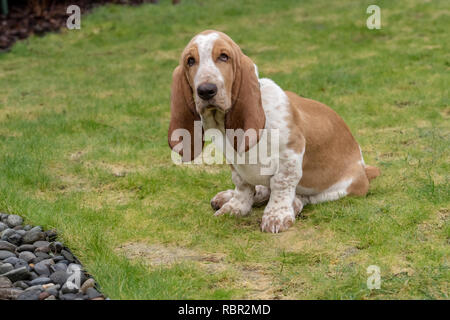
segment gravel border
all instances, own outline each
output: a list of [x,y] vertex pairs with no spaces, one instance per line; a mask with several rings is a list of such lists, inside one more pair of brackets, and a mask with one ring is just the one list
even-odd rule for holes
[[100,291],[94,279],[84,271],[80,262],[63,243],[57,241],[57,233],[53,230],[44,231],[40,226],[23,225],[22,217],[12,214],[0,213],[0,300],[103,300],[108,299]]

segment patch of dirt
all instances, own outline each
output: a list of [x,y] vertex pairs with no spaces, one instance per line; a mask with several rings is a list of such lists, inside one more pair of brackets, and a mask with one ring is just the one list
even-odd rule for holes
[[85,150],[81,150],[70,154],[69,159],[72,161],[78,161],[76,162],[80,161],[80,159],[89,151]]
[[41,104],[37,105],[31,106],[26,108],[28,109],[18,109],[13,107],[7,106],[1,109],[0,112],[0,123],[3,122],[11,120],[9,119],[19,118],[23,120],[27,120],[30,121],[35,120],[41,116],[43,111],[47,109],[46,108],[45,106]]
[[126,257],[132,260],[140,258],[144,259],[145,262],[153,266],[168,265],[185,261],[197,261],[207,263],[219,263],[224,260],[224,255],[213,253],[200,253],[194,250],[180,247],[169,247],[158,244],[149,244],[137,242],[132,242],[121,245],[118,249],[124,253]]
[[81,206],[85,207],[90,209],[99,210],[105,207],[115,206],[120,205],[126,205],[133,200],[135,196],[133,192],[126,190],[120,190],[120,191],[112,189],[110,186],[105,186],[104,188],[100,188],[92,189],[92,192],[86,192],[84,193]]
[[447,107],[443,109],[440,111],[440,113],[444,118],[449,118],[450,116],[450,107]]
[[[102,185],[98,187],[93,185],[90,179],[81,175],[77,175],[72,173],[68,173],[61,162],[56,163],[49,163],[48,167],[57,182],[51,192],[45,192],[37,191],[34,196],[39,199],[42,199],[53,202],[57,200],[61,195],[73,193],[78,193],[81,198],[81,206],[95,210],[99,210],[105,206],[126,205],[135,198],[135,193],[131,190],[118,190],[115,185],[111,184]],[[89,152],[88,148],[70,153],[66,157],[72,161],[84,163],[82,157]]]
[[393,266],[391,269],[391,272],[393,276],[397,277],[402,276],[406,276],[410,277],[414,275],[415,273],[415,272],[412,268],[408,267]]
[[[337,259],[342,254],[349,248],[340,242],[335,240],[336,238],[332,231],[328,230],[320,230],[318,226],[312,227],[306,227],[301,224],[301,219],[296,225],[285,232],[278,234],[276,238],[277,244],[276,248],[286,250],[286,252],[309,252],[314,251],[333,252],[333,257]],[[300,232],[297,228],[302,230]]]
[[356,247],[350,246],[341,253],[340,258],[342,260],[346,260],[346,259],[351,257],[359,253],[360,251],[361,250]]
[[182,247],[166,246],[159,244],[149,244],[141,242],[130,242],[119,246],[116,250],[125,255],[128,259],[133,260],[141,259],[144,263],[153,267],[157,267],[162,266],[166,267],[176,263],[189,262],[194,263],[202,269],[209,273],[219,273],[232,270],[233,278],[233,284],[236,288],[245,289],[246,293],[245,299],[277,299],[284,298],[277,295],[277,291],[273,284],[273,280],[271,276],[267,274],[261,266],[257,265],[242,265],[234,263],[232,264],[225,261],[226,255],[222,253],[208,253]]
[[450,208],[440,208],[431,219],[425,221],[418,225],[418,230],[419,234],[423,239],[425,241],[432,238],[436,237],[436,230],[442,229],[446,223],[450,220]]
[[84,161],[83,164],[88,168],[100,168],[110,172],[113,175],[117,177],[125,177],[127,174],[136,172],[140,171],[141,172],[148,170],[147,169],[143,167],[132,166],[127,164],[115,163],[108,163],[104,161]]

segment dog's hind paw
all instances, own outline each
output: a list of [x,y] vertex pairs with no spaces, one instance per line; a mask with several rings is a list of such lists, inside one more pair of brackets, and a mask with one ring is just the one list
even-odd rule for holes
[[233,192],[235,192],[231,189],[217,193],[213,198],[212,198],[210,203],[212,208],[215,210],[218,210],[223,207],[223,205],[229,201],[233,196]]

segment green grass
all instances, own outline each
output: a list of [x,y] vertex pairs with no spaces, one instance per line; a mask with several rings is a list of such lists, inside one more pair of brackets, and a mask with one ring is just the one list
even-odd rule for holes
[[[365,27],[366,9],[374,1],[238,1],[184,1],[176,7],[165,1],[160,5],[145,5],[137,7],[105,6],[82,18],[82,30],[31,38],[17,43],[9,53],[0,54],[0,210],[23,215],[28,223],[56,229],[112,299],[231,298],[394,299],[448,299],[450,278],[449,167],[450,8],[447,1],[375,1],[381,8],[382,30],[369,30]],[[176,166],[171,162],[167,139],[171,74],[185,45],[197,33],[205,29],[216,29],[228,33],[258,65],[261,77],[270,77],[283,88],[328,104],[342,116],[361,145],[367,163],[381,167],[382,175],[374,181],[366,198],[351,198],[305,207],[302,218],[287,232],[276,235],[259,232],[262,209],[255,209],[248,218],[213,217],[209,201],[217,192],[232,187],[229,168],[225,166]],[[211,262],[200,259],[181,259],[175,263],[152,264],[159,254],[137,252],[133,258],[127,258],[119,247],[129,244],[141,249],[152,245],[195,252],[204,258],[216,253],[221,258]],[[381,269],[381,290],[369,290],[366,285],[368,265],[378,265]]]

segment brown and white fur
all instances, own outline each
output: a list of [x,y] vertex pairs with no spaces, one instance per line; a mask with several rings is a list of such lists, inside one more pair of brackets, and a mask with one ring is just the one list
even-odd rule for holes
[[[208,29],[194,37],[185,48],[181,56],[180,64],[173,73],[171,104],[171,120],[169,130],[169,144],[172,149],[183,140],[179,139],[171,140],[172,132],[179,128],[187,129],[193,136],[193,124],[195,120],[202,121],[203,130],[214,128],[224,133],[226,129],[278,129],[280,138],[279,147],[279,169],[274,175],[260,175],[260,164],[231,164],[232,179],[236,189],[220,192],[210,201],[216,216],[228,213],[241,216],[249,214],[253,206],[267,204],[262,219],[261,227],[263,231],[276,233],[288,229],[306,204],[335,200],[348,195],[362,196],[368,192],[369,181],[379,175],[379,170],[364,163],[361,150],[344,121],[329,107],[319,102],[301,97],[291,92],[283,90],[271,80],[265,78],[259,79],[256,66],[226,34]],[[215,84],[216,91],[212,97],[199,96],[199,87],[203,84]],[[245,152],[259,143],[267,143],[259,136],[257,141],[246,141]],[[189,161],[198,155],[192,146],[191,158],[182,160]]]

